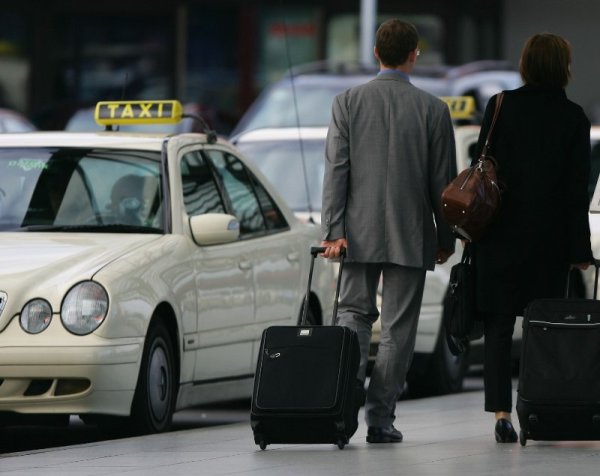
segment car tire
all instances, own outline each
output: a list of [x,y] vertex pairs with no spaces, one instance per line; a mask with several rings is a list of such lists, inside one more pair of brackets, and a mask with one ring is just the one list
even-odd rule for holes
[[574,269],[570,271],[569,288],[567,291],[569,297],[585,299],[587,297],[585,281],[584,276],[582,271],[578,269]]
[[462,391],[464,378],[468,368],[469,359],[468,354],[468,350],[455,357],[449,350],[442,328],[434,352],[429,359],[424,372],[415,374],[409,373],[407,377],[408,395],[416,398],[448,394]]
[[135,431],[142,434],[162,432],[168,430],[171,424],[175,406],[176,384],[175,362],[172,342],[168,331],[164,323],[159,320],[151,323],[146,337],[137,385],[133,401],[131,417]]
[[[313,326],[322,325],[322,323],[317,312],[315,312],[313,306],[309,304],[309,306],[306,318],[306,325],[311,325]],[[302,325],[302,320],[304,308],[305,303],[303,305],[300,314],[298,318],[298,325]]]

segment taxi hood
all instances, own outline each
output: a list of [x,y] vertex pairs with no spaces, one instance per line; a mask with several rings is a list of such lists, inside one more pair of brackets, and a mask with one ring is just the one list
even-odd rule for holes
[[98,271],[111,262],[133,251],[144,244],[160,239],[164,235],[152,234],[103,234],[36,232],[32,233],[18,232],[5,232],[0,235],[1,242],[0,251],[0,292],[7,293],[6,306],[0,317],[0,330],[6,322],[7,315],[14,315],[29,300],[38,296],[50,301],[53,309],[57,309],[66,291],[76,283],[93,277]]

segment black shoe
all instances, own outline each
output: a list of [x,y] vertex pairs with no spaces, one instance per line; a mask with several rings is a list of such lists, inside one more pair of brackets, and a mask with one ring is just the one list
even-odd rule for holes
[[403,441],[403,436],[401,432],[391,425],[388,427],[368,427],[368,433],[366,439],[367,443],[399,443]]
[[495,427],[495,437],[497,442],[502,443],[514,443],[518,441],[518,437],[516,432],[512,424],[509,420],[501,418],[502,419],[497,420]]

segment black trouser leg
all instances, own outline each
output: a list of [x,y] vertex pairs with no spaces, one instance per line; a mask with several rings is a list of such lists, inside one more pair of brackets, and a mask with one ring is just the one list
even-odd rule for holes
[[494,412],[512,412],[512,364],[511,356],[512,338],[516,317],[507,314],[487,313],[484,317],[484,369],[485,411]]

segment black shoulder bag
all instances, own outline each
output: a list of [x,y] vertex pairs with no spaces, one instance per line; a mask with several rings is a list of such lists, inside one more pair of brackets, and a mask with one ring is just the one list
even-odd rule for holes
[[478,339],[483,336],[483,321],[477,318],[475,299],[475,279],[471,253],[471,242],[466,242],[463,251],[461,262],[454,265],[451,269],[449,284],[443,302],[443,324],[449,349],[454,356],[467,351],[469,341]]

